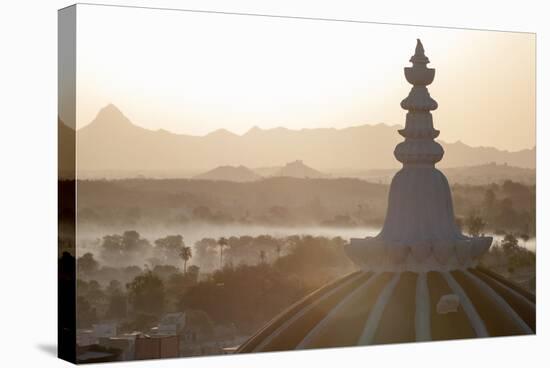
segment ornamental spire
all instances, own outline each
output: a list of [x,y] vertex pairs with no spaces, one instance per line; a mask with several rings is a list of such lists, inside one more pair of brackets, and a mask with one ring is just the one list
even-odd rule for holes
[[437,109],[437,102],[430,95],[426,86],[433,82],[435,74],[435,69],[427,68],[429,60],[424,53],[424,47],[418,38],[415,53],[410,59],[413,66],[404,68],[405,76],[408,82],[413,85],[408,96],[401,103],[401,107],[408,111],[406,118],[405,129],[398,131],[406,140],[395,147],[394,154],[397,160],[403,163],[404,166],[411,165],[425,165],[432,166],[442,159],[444,153],[443,149],[434,139],[439,135],[439,131],[434,129],[433,124],[433,119],[430,111]]
[[401,107],[407,110],[405,128],[398,131],[405,139],[395,147],[394,154],[397,160],[403,163],[403,168],[394,176],[390,188],[387,212],[383,228],[377,236],[360,239],[353,239],[345,249],[352,260],[365,270],[378,271],[423,271],[463,269],[474,266],[478,258],[491,246],[492,237],[468,237],[462,234],[455,222],[451,193],[448,182],[443,173],[435,168],[435,164],[442,159],[444,152],[440,144],[434,141],[440,132],[434,129],[431,111],[437,109],[437,102],[431,98],[427,86],[434,81],[435,69],[427,67],[429,60],[424,53],[424,47],[418,39],[415,52],[411,58],[412,66],[404,68],[405,77],[412,86],[408,96],[401,102]]

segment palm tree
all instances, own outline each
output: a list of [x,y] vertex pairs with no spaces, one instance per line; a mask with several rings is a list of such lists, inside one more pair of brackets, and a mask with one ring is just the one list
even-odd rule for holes
[[190,247],[184,245],[184,246],[181,247],[179,254],[180,258],[182,258],[184,262],[184,274],[186,274],[187,268],[186,266],[189,259],[191,259],[192,255],[192,251]]
[[218,241],[218,245],[220,246],[220,269],[222,269],[223,259],[223,248],[225,245],[226,247],[228,243],[226,238],[224,237],[220,237]]

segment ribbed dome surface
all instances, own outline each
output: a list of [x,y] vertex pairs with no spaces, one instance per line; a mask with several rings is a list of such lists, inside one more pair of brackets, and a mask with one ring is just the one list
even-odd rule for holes
[[489,270],[478,268],[461,271],[417,273],[410,272],[394,273],[390,272],[378,273],[360,271],[346,276],[310,294],[284,311],[238,349],[242,353],[248,352],[337,347],[483,337],[534,334],[536,329],[535,296]]

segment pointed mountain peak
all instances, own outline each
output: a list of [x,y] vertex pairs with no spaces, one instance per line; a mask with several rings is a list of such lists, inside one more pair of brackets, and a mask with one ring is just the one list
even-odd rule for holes
[[108,104],[99,111],[94,120],[91,124],[107,124],[111,126],[116,125],[120,126],[125,125],[133,126],[129,119],[120,111],[120,109],[113,104]]
[[121,114],[122,114],[119,108],[114,105],[113,103],[110,103],[108,104],[100,110],[100,112],[102,111],[109,112],[107,111],[117,112]]
[[120,109],[113,104],[111,103],[100,109],[97,115],[99,117],[105,116],[110,117],[117,117],[124,116]]
[[465,143],[460,140],[456,140],[456,142],[454,142],[454,145],[459,146],[463,146],[461,147],[468,146]]

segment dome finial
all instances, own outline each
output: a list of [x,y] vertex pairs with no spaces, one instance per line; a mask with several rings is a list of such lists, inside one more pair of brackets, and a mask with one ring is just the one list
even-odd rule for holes
[[414,64],[425,64],[429,63],[429,59],[425,56],[425,53],[423,45],[420,39],[418,38],[417,37],[417,42],[415,50],[415,54],[411,57],[410,61]]
[[433,128],[433,119],[431,112],[438,107],[437,102],[430,96],[427,86],[432,83],[436,69],[427,67],[428,59],[424,53],[424,47],[418,38],[415,53],[410,60],[414,65],[404,68],[405,77],[412,86],[408,96],[401,102],[401,107],[407,111],[405,128],[398,131],[405,139],[394,148],[394,156],[404,167],[393,177],[390,187],[387,211],[383,227],[380,233],[373,237],[353,238],[345,248],[346,253],[357,265],[366,270],[379,272],[393,270],[419,272],[459,270],[476,266],[481,255],[488,250],[492,242],[492,237],[469,237],[463,234],[456,224],[449,184],[443,173],[435,168],[435,164],[443,158],[444,151],[441,145],[434,140],[440,132]]
[[415,55],[422,56],[424,56],[424,49],[421,41],[418,37],[417,39],[417,43],[415,51]]

